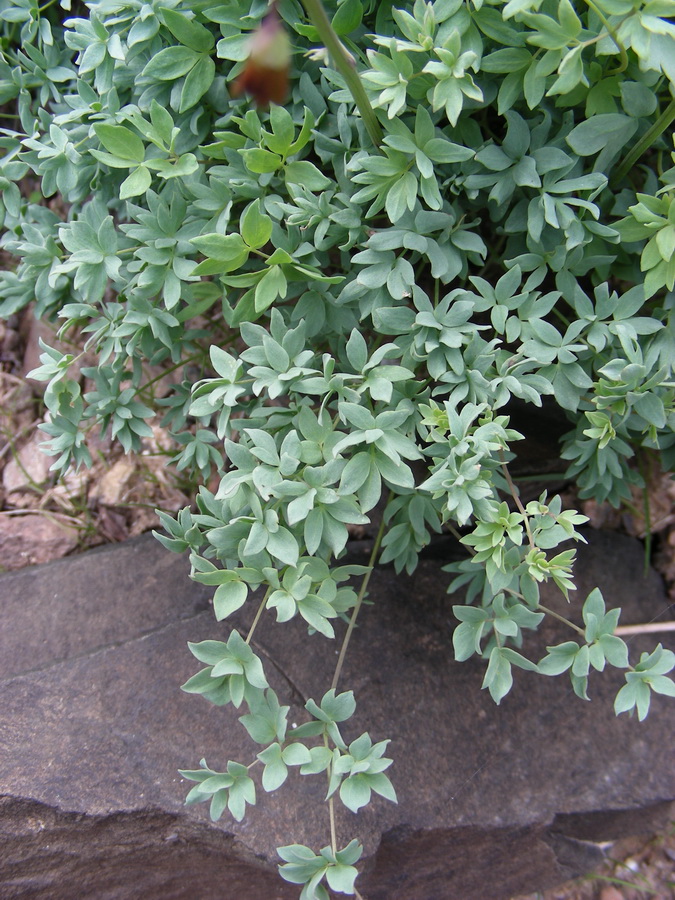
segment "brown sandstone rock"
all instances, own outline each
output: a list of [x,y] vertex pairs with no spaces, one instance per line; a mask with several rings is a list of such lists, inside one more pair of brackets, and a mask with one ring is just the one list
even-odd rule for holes
[[[77,529],[61,523],[56,516],[48,514],[0,515],[0,567],[6,571],[22,568],[27,565],[34,565],[66,555],[76,547],[79,539]],[[12,627],[6,622],[7,628]]]

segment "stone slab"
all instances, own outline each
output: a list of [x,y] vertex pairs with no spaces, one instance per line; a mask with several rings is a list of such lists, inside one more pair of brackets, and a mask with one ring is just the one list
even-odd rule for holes
[[[263,795],[243,823],[209,821],[206,807],[183,807],[186,786],[175,770],[195,766],[202,755],[216,769],[231,759],[249,763],[257,752],[231,708],[217,708],[177,688],[197,667],[185,642],[227,636],[232,623],[214,623],[206,590],[186,579],[186,562],[146,538],[0,578],[0,593],[6,612],[0,643],[0,837],[0,897],[42,900],[210,899],[285,900],[299,893],[277,879],[275,846],[297,840],[318,848],[329,841],[322,779],[294,777],[276,794]],[[453,617],[439,560],[426,559],[410,579],[385,568],[372,576],[370,596],[352,640],[340,687],[355,689],[358,710],[344,736],[350,740],[367,727],[374,740],[391,737],[392,777],[400,799],[397,806],[379,799],[357,816],[342,808],[337,820],[341,842],[357,834],[366,844],[360,891],[367,900],[495,900],[550,886],[594,867],[602,855],[594,843],[659,827],[671,814],[675,791],[675,763],[672,752],[675,703],[657,696],[647,722],[613,715],[612,700],[620,680],[610,672],[592,678],[590,704],[578,700],[564,681],[518,672],[514,689],[498,708],[480,687],[484,668],[479,662],[454,663],[451,644]],[[642,575],[642,548],[635,540],[595,532],[581,549],[577,575],[579,599],[569,605],[550,594],[542,601],[577,619],[582,598],[599,583],[609,602],[624,606],[623,622],[642,622],[671,615],[657,574]],[[292,708],[293,721],[302,721],[305,698],[319,699],[330,684],[336,647],[293,622],[281,627],[266,618],[254,637],[271,684]],[[546,644],[567,637],[552,619],[524,650],[536,658]],[[631,639],[632,658],[655,644],[654,635]],[[245,612],[234,624],[244,629],[251,615]]]
[[10,575],[0,576],[0,598],[6,625],[0,632],[0,678],[44,667],[148,634],[175,620],[189,617],[208,608],[212,590],[189,580],[186,560],[167,552],[151,534],[118,545],[106,545],[71,558],[62,559],[40,566],[30,566]]

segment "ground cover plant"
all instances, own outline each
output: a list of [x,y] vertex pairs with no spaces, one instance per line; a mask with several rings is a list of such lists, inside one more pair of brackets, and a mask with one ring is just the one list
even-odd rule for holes
[[[0,316],[10,317],[29,305],[59,327],[60,346],[45,345],[35,377],[45,382],[46,446],[58,471],[91,463],[88,434],[104,430],[132,454],[160,421],[178,442],[169,463],[203,482],[194,503],[175,518],[162,514],[160,539],[171,551],[189,551],[193,579],[214,586],[214,617],[222,622],[260,593],[251,631],[190,646],[202,668],[183,687],[218,705],[234,704],[255,747],[249,760],[211,760],[182,773],[194,782],[188,802],[208,801],[214,820],[226,811],[240,821],[257,792],[280,789],[292,768],[327,780],[329,845],[280,847],[282,877],[301,886],[304,900],[354,892],[361,845],[337,840],[334,804],[358,812],[376,794],[395,802],[386,737],[363,730],[353,693],[339,686],[348,643],[377,561],[411,571],[432,534],[454,530],[472,554],[453,566],[451,590],[466,589],[453,639],[457,659],[484,658],[484,686],[498,703],[511,689],[514,668],[549,676],[566,674],[579,697],[587,698],[589,674],[610,665],[626,671],[615,711],[646,717],[652,692],[674,695],[674,654],[660,646],[632,661],[599,589],[590,593],[568,640],[535,661],[522,652],[523,636],[547,615],[538,595],[542,582],[573,590],[573,548],[583,516],[546,494],[523,505],[508,468],[522,437],[508,421],[512,398],[537,406],[549,397],[570,423],[560,451],[584,496],[620,506],[656,454],[669,472],[674,458],[675,172],[671,125],[675,118],[675,0],[467,0],[382,4],[369,0],[336,3],[250,2],[103,0],[79,6],[4,1],[0,95],[6,118],[1,137],[3,248],[17,263],[0,274]],[[334,678],[307,703],[307,721],[293,727],[250,642],[262,615],[283,623],[299,615],[332,654],[339,620],[346,622]],[[341,563],[350,531],[373,522],[374,541],[368,566]],[[67,352],[68,340],[85,344],[79,354]]]

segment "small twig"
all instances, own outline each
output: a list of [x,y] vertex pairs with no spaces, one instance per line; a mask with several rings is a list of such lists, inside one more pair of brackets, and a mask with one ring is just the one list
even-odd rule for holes
[[20,516],[41,515],[48,519],[53,520],[59,525],[59,520],[65,520],[60,523],[65,524],[69,527],[78,528],[82,528],[87,526],[82,526],[75,521],[75,517],[67,514],[35,507],[36,508],[16,509],[0,510],[0,516],[8,516],[6,517]]
[[[461,534],[451,523],[447,522],[445,526],[450,534],[455,537],[458,542],[461,542],[462,536]],[[473,547],[468,547],[469,551],[474,556],[476,552]]]
[[655,622],[644,624],[628,625],[618,626],[614,631],[614,635],[632,635],[675,631],[675,621],[661,623]]
[[252,637],[261,617],[271,591],[271,587],[268,588],[260,604],[245,640],[246,644],[250,644]]
[[3,428],[3,434],[7,439],[8,443],[4,447],[0,448],[0,461],[9,451],[14,452],[15,443],[38,426],[42,420],[38,418],[28,424],[23,426],[19,431],[10,438],[5,430]]

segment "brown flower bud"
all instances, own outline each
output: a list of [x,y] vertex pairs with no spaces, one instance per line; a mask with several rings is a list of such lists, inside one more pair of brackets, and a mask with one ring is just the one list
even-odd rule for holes
[[289,37],[282,20],[277,11],[276,3],[272,3],[268,12],[251,38],[248,58],[244,69],[231,87],[231,96],[236,97],[243,93],[251,95],[259,106],[266,106],[271,102],[282,105],[286,100],[288,92],[289,71],[291,59],[291,46]]

